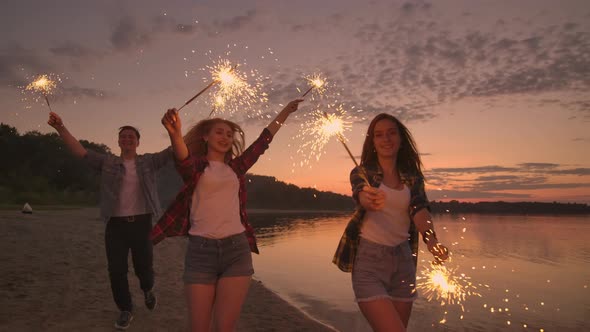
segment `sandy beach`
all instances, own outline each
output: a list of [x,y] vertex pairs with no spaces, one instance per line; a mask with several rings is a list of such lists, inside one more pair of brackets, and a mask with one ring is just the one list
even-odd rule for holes
[[[9,210],[0,211],[0,260],[2,264],[0,275],[0,331],[113,331],[118,311],[112,299],[108,278],[104,245],[104,224],[98,217],[98,210],[94,208],[51,210],[37,210],[33,205],[34,214],[28,215]],[[159,305],[154,312],[148,311],[143,304],[143,297],[130,262],[129,280],[135,305],[134,321],[128,331],[186,331],[187,314],[181,279],[186,238],[171,238],[157,245],[154,250],[154,265],[156,272],[156,291],[159,297]],[[263,281],[254,279],[237,327],[237,331],[332,331],[326,327],[310,318],[263,286]]]

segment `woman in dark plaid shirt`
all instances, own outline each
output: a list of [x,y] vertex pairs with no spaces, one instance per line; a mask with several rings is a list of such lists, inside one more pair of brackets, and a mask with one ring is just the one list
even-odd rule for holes
[[258,253],[253,230],[248,222],[245,208],[246,196],[245,174],[269,146],[272,139],[288,116],[296,110],[302,98],[290,102],[264,130],[261,134],[242,154],[244,135],[240,127],[231,121],[217,118],[200,121],[182,138],[180,117],[176,109],[169,109],[161,120],[170,137],[178,170],[184,182],[184,186],[164,215],[154,227],[150,236],[155,244],[169,236],[190,235],[185,260],[184,280],[190,319],[190,331],[209,331],[212,317],[215,331],[233,331],[248,290],[253,269],[251,252]]
[[438,242],[432,223],[425,192],[421,161],[410,132],[399,120],[388,114],[383,113],[376,116],[370,123],[363,147],[361,158],[361,165],[351,171],[351,181],[353,192],[353,197],[357,203],[357,208],[342,237],[333,260],[340,269],[346,272],[352,272],[352,282],[356,300],[363,314],[375,331],[406,331],[413,303],[417,295],[415,290],[418,237],[417,230],[421,233],[424,241],[438,263],[448,259],[448,249]]

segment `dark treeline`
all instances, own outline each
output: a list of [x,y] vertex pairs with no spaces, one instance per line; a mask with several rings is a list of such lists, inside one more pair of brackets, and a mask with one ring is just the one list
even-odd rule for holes
[[311,188],[300,188],[294,185],[282,182],[273,177],[267,176],[248,175],[248,208],[298,209],[303,210],[354,210],[354,203],[351,197],[330,192],[321,191]]
[[[44,134],[34,131],[21,135],[15,128],[4,124],[0,124],[0,155],[2,159],[0,163],[0,203],[5,204],[25,204],[23,202],[49,204],[87,204],[97,201],[99,184],[97,176],[88,170],[82,161],[73,157],[57,134]],[[82,140],[81,142],[84,147],[105,153],[110,152],[107,146]]]
[[[60,204],[93,205],[98,203],[99,175],[94,172],[82,161],[74,157],[67,149],[57,133],[44,134],[34,131],[20,135],[16,128],[0,123],[0,154],[2,158],[0,165],[0,204]],[[264,209],[351,210],[355,207],[350,197],[329,192],[324,192],[309,188],[302,188],[279,181],[272,177],[247,174],[248,208]],[[162,203],[164,207],[171,201],[181,186],[181,180],[171,163],[158,174],[158,181]],[[112,153],[107,146],[82,140],[82,145],[86,148],[105,153]]]
[[[352,211],[354,208],[354,201],[348,196],[342,195],[330,192],[319,191],[311,188],[300,188],[294,185],[280,181],[273,177],[250,174],[247,174],[247,208],[252,209],[268,209],[299,210],[348,210]],[[162,206],[167,206],[172,200],[181,187],[182,181],[171,163],[160,171],[158,181],[159,192],[162,204]]]
[[461,202],[453,200],[448,202],[436,201],[431,202],[431,208],[433,213],[472,213],[495,214],[586,214],[590,213],[590,206],[587,204],[571,203],[560,203],[554,202],[550,203],[540,202],[479,202],[475,203]]
[[[0,155],[3,159],[0,163],[0,204],[23,204],[27,202],[33,204],[95,205],[98,201],[99,183],[98,175],[69,152],[57,134],[42,134],[36,131],[19,134],[15,128],[5,124],[0,124]],[[320,191],[310,188],[302,188],[282,182],[273,177],[247,174],[248,209],[321,210],[351,211],[355,206],[350,196]],[[486,202],[470,203],[454,201],[446,202],[433,201],[431,206],[434,213],[442,213],[537,214],[590,214],[590,208],[587,204],[524,202],[513,203],[503,202]],[[171,202],[181,186],[181,180],[171,163],[159,173],[158,181],[163,208]],[[81,140],[82,145],[86,148],[105,153],[112,153],[106,145]]]

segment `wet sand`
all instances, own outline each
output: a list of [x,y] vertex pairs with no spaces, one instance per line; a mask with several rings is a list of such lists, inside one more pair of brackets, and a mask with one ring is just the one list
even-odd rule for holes
[[[104,245],[104,224],[98,217],[98,210],[94,208],[60,210],[36,210],[30,215],[8,210],[0,211],[0,259],[2,266],[0,273],[0,331],[113,331],[118,311],[112,299],[108,278]],[[130,262],[129,282],[135,305],[134,319],[128,331],[186,331],[187,315],[181,279],[186,238],[171,238],[159,243],[154,250],[154,265],[156,272],[156,291],[159,297],[159,304],[154,312],[148,311],[143,304],[143,296]],[[332,331],[309,317],[263,286],[263,281],[253,280],[248,296],[238,323],[237,331]]]

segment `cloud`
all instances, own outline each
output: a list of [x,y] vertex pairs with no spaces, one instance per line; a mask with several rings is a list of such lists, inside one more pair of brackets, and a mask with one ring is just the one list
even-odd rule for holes
[[517,165],[526,169],[552,169],[556,168],[560,166],[559,164],[549,163],[522,163]]
[[401,8],[402,12],[409,13],[411,13],[417,10],[423,9],[424,10],[430,9],[432,6],[432,4],[418,1],[416,2],[406,2],[402,4],[400,8]]
[[52,54],[59,56],[64,56],[74,58],[99,58],[105,55],[107,52],[103,52],[89,48],[77,42],[67,41],[49,49]]
[[[459,193],[448,194],[446,198],[490,198],[494,196],[477,196],[483,193],[494,193],[501,197],[508,191],[521,191],[563,189],[590,188],[590,182],[582,181],[574,183],[561,181],[559,177],[565,175],[590,176],[590,168],[567,168],[560,164],[550,163],[527,162],[518,164],[517,167],[511,167],[496,165],[473,167],[439,168],[429,170],[425,173],[428,185],[446,190],[459,191]],[[469,197],[469,193],[473,193],[473,197]],[[444,198],[437,193],[438,197]]]
[[518,168],[505,167],[494,165],[489,166],[472,167],[458,168],[434,168],[430,171],[437,173],[448,173],[465,174],[482,173],[505,172],[514,172],[518,171]]
[[428,171],[431,175],[448,176],[452,175],[457,177],[459,176],[486,173],[508,173],[510,174],[492,175],[486,175],[475,178],[476,181],[486,181],[507,180],[522,179],[523,174],[533,174],[537,176],[566,175],[574,175],[585,176],[590,175],[590,168],[563,168],[561,164],[547,163],[523,163],[516,165],[519,167],[507,167],[495,165],[474,167],[454,168],[434,168]]
[[150,33],[146,30],[139,27],[136,19],[130,16],[125,16],[119,20],[113,28],[112,33],[110,37],[110,41],[115,49],[120,51],[144,47],[146,45],[152,40]]
[[198,30],[197,25],[194,24],[178,23],[176,19],[169,16],[160,15],[152,19],[151,25],[150,29],[152,33],[173,33],[183,35],[190,35],[196,33]]
[[63,89],[63,95],[64,99],[86,98],[101,99],[106,99],[114,97],[114,95],[104,90],[99,89],[87,88],[76,86],[70,86],[72,87],[67,87]]
[[147,21],[140,18],[129,15],[120,18],[112,28],[112,32],[110,37],[110,41],[115,51],[123,51],[139,49],[150,45],[163,36],[171,35],[182,36],[190,36],[195,34],[201,32],[208,37],[218,37],[224,33],[229,33],[250,28],[256,21],[259,16],[259,10],[252,9],[247,11],[244,15],[238,15],[225,19],[216,19],[209,23],[202,22],[198,24],[186,23],[181,23],[175,18],[168,15],[159,15]]
[[[373,20],[359,25],[353,35],[363,52],[349,53],[346,63],[354,65],[342,66],[339,77],[348,86],[354,81],[355,99],[366,101],[371,105],[365,108],[371,112],[382,111],[375,99],[396,100],[384,107],[390,109],[412,109],[418,120],[432,120],[431,109],[439,104],[471,97],[490,97],[528,93],[536,93],[563,91],[584,93],[590,89],[590,32],[577,22],[563,22],[561,26],[542,22],[535,22],[535,17],[500,21],[493,27],[476,26],[468,30],[448,18],[443,9],[408,1],[400,7],[398,13],[392,12],[393,21]],[[590,101],[582,100],[568,104],[572,110],[580,110],[584,119],[590,119]],[[469,17],[476,18],[485,14],[482,12],[472,12]],[[555,101],[562,104],[567,101],[560,98]]]
[[573,138],[572,141],[576,142],[580,142],[585,143],[590,142],[590,138],[575,137],[577,138]]
[[574,169],[553,170],[547,172],[547,173],[555,175],[571,175],[586,176],[590,176],[590,168],[576,168]]
[[451,199],[520,198],[532,197],[533,194],[510,194],[509,191],[559,190],[585,188],[590,188],[590,181],[582,180],[578,182],[563,181],[560,177],[566,175],[574,175],[582,177],[590,176],[590,168],[568,168],[560,164],[550,163],[526,162],[519,164],[515,167],[510,167],[497,165],[474,167],[442,168],[431,169],[425,172],[428,188],[435,187],[443,190],[431,191],[436,199]]
[[[21,89],[25,86],[30,83],[31,78],[40,74],[54,73],[58,72],[58,67],[48,61],[41,59],[43,54],[35,50],[26,49],[16,43],[12,43],[0,51],[0,84],[17,89]],[[60,84],[56,92],[51,98],[55,101],[59,101],[69,97],[82,97],[103,99],[113,97],[113,95],[103,90],[78,86],[72,81],[66,80]]]
[[202,29],[195,24],[179,23],[175,18],[165,15],[158,15],[149,20],[142,20],[139,18],[128,15],[119,19],[112,28],[112,31],[109,39],[114,51],[124,51],[140,49],[150,45],[159,37],[163,35],[189,36],[207,28],[204,24]]
[[472,187],[475,189],[486,191],[494,191],[517,190],[528,190],[551,189],[562,189],[585,188],[590,188],[590,183],[526,183],[526,181],[521,182],[495,183],[480,183]]
[[221,30],[225,32],[230,32],[235,31],[246,28],[248,25],[252,24],[257,16],[257,11],[253,9],[248,11],[245,15],[238,15],[226,20],[220,20],[214,21],[213,25],[218,31]]
[[507,193],[501,193],[481,191],[471,190],[427,190],[427,195],[430,200],[435,200],[458,199],[456,200],[465,199],[509,199],[507,198],[516,199],[525,199],[533,196],[529,194]]
[[19,43],[10,43],[4,48],[0,50],[0,84],[15,87],[24,86],[29,83],[26,77],[26,73],[33,73],[34,74],[55,72],[55,68],[46,61],[43,60],[39,53],[34,50],[23,48]]
[[475,181],[490,181],[509,180],[515,180],[519,178],[518,176],[512,175],[500,175],[496,176],[481,176],[476,178]]

